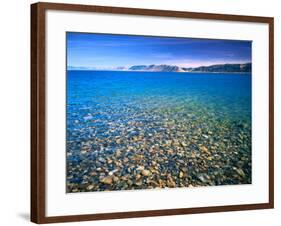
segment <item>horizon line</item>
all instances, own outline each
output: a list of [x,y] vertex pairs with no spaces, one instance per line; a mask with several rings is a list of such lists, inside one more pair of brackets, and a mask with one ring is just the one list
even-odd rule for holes
[[[127,66],[120,66],[109,68],[111,67],[99,67],[101,68],[93,66],[92,67],[86,66],[77,66],[67,65],[67,70],[87,70],[106,71],[130,71],[129,67],[130,68],[134,66],[150,66],[152,65],[161,66],[161,65],[177,67],[182,68],[189,68],[191,69],[203,67],[207,67],[219,65],[231,65],[252,64],[252,62],[246,61],[247,62],[239,63],[221,63],[205,65],[196,66],[196,67],[183,66],[179,66],[175,64],[137,64],[126,67]],[[72,68],[74,69],[69,69]],[[139,70],[134,70],[137,71]]]

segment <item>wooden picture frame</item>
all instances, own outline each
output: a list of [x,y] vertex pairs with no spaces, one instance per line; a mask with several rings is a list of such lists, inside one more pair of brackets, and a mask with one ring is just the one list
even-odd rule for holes
[[[213,212],[234,211],[260,209],[268,209],[274,207],[274,114],[274,80],[273,76],[274,72],[274,19],[269,17],[246,16],[202,13],[145,9],[112,7],[84,5],[45,3],[36,3],[31,5],[31,221],[37,223],[51,223],[77,221],[99,220],[123,218],[148,217],[156,216],[173,215],[202,213]],[[57,216],[48,217],[45,213],[46,207],[46,148],[46,82],[45,68],[46,56],[46,19],[45,15],[47,10],[75,11],[83,13],[99,12],[109,14],[120,14],[159,17],[188,18],[223,21],[235,21],[259,23],[268,24],[269,28],[269,100],[269,116],[268,120],[269,124],[269,144],[268,151],[269,161],[268,202],[264,203],[202,207],[188,208],[166,209],[125,212],[101,213],[96,214]]]

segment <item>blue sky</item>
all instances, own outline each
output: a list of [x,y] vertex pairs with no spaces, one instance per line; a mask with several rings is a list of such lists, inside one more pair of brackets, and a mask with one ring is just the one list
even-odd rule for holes
[[242,63],[251,62],[251,41],[221,40],[202,39],[180,38],[157,37],[147,36],[119,35],[81,33],[67,32],[67,67],[74,67],[90,68],[103,69],[113,69],[122,66],[129,67],[133,65],[167,64],[184,67],[190,67],[205,66],[214,64],[233,63]]

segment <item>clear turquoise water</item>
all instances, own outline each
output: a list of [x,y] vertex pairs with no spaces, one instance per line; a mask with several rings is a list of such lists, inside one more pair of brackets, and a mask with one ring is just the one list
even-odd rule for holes
[[[67,153],[71,153],[67,157],[69,184],[88,184],[82,178],[89,171],[95,169],[95,161],[100,156],[110,155],[120,148],[127,148],[130,143],[129,139],[135,136],[150,137],[157,136],[161,139],[171,139],[184,137],[185,141],[191,140],[199,135],[198,142],[204,143],[209,149],[215,143],[227,140],[230,147],[236,147],[238,152],[242,150],[248,162],[242,167],[247,175],[247,180],[237,182],[232,178],[229,183],[249,183],[251,175],[250,163],[251,145],[251,74],[197,73],[135,72],[103,71],[67,71]],[[87,157],[81,154],[81,149],[86,141],[91,141],[90,152],[87,152]],[[125,136],[128,142],[121,146],[114,141]],[[75,164],[82,164],[85,174],[75,171]],[[200,134],[212,134],[208,141],[200,140]],[[240,147],[237,143],[239,134],[245,137]],[[188,146],[192,151],[192,143]],[[235,168],[238,163],[232,163]]]

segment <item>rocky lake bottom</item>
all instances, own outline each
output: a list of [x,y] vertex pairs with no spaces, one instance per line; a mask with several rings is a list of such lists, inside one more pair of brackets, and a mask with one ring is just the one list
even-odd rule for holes
[[121,77],[120,72],[82,72],[74,71],[68,73],[67,110],[67,130],[66,153],[67,172],[66,191],[70,193],[80,192],[168,188],[250,184],[252,179],[251,152],[251,75],[182,75],[178,73],[148,73],[140,77],[138,73],[127,73]]

